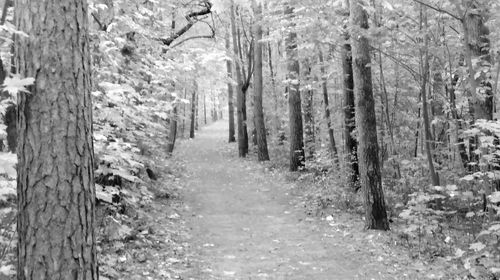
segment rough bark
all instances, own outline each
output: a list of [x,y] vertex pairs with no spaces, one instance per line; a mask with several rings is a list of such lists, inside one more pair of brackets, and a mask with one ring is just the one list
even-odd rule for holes
[[[237,117],[238,133],[237,133],[239,157],[246,157],[248,150],[248,138],[246,120],[246,101],[245,95],[242,88],[243,86],[243,80],[241,70],[242,72],[240,61],[235,61],[236,83],[237,83],[236,87],[237,111]],[[231,1],[231,26],[233,42],[233,50],[234,58],[237,60],[239,52],[237,32],[236,29],[236,23],[235,6],[234,1]]]
[[344,122],[344,143],[347,155],[347,161],[346,159],[350,188],[357,190],[360,188],[359,183],[359,169],[357,153],[358,145],[357,139],[352,135],[356,128],[355,109],[354,84],[352,62],[352,52],[348,33],[344,33],[345,42],[343,45],[341,53],[343,80],[343,97],[344,102],[343,106]]
[[15,62],[19,74],[23,77],[32,77],[36,79],[34,85],[28,88],[30,94],[18,94],[18,126],[19,138],[17,187],[18,209],[18,279],[48,279],[98,279],[95,239],[95,199],[93,161],[91,81],[91,58],[89,48],[88,23],[88,6],[86,0],[64,1],[44,1],[18,0],[15,4],[16,27],[31,37],[15,37]]
[[256,23],[254,27],[255,40],[254,59],[254,114],[257,143],[258,153],[257,151],[259,161],[265,161],[269,160],[269,156],[266,135],[266,131],[263,108],[263,53],[262,42],[261,42],[263,33],[262,28],[262,8],[261,4],[257,4],[254,0],[251,2],[254,6],[254,11],[256,15]]
[[328,89],[327,84],[328,83],[326,75],[326,65],[325,65],[323,53],[320,46],[318,46],[318,51],[319,61],[321,65],[322,83],[323,102],[324,106],[325,117],[327,128],[329,139],[329,145],[331,153],[333,158],[337,161],[337,157],[338,153],[334,136],[334,131],[331,120]]
[[[359,141],[358,154],[360,173],[360,179],[364,194],[365,212],[365,228],[372,229],[388,230],[389,228],[381,177],[380,165],[378,155],[379,150],[377,138],[375,103],[373,95],[373,91],[371,71],[370,46],[367,37],[360,33],[352,36],[353,75],[354,81],[354,88],[356,100],[356,121]],[[368,15],[361,5],[360,0],[351,0],[350,5],[350,21],[352,26],[361,30],[368,30]]]
[[[231,82],[233,75],[232,70],[233,72],[232,61],[227,58],[226,63],[228,79],[231,80],[227,83],[228,91],[228,111],[229,117],[228,115],[229,125],[229,134],[228,141],[229,143],[236,142],[235,133],[234,107],[233,100],[233,86]],[[225,38],[225,45],[227,54],[230,55],[231,51],[230,35],[228,29]]]
[[[295,31],[290,31],[287,36],[285,44],[286,46],[287,70],[288,91],[289,111],[290,143],[290,171],[295,171],[304,166],[305,152],[304,153],[303,131],[302,114],[299,77],[300,69],[298,58],[297,35]],[[293,20],[294,8],[287,3],[285,3],[284,12],[290,23],[290,27],[294,27]]]

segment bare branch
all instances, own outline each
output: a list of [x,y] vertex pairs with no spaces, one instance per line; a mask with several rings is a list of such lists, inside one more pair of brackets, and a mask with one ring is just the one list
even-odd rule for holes
[[458,16],[446,10],[442,9],[438,7],[433,6],[429,4],[419,0],[412,0],[415,2],[422,5],[427,7],[440,13],[442,13],[446,14],[459,21],[463,21],[463,18],[461,18]]
[[[211,1],[207,0],[203,0],[203,2],[199,5],[204,6],[202,10],[190,12],[185,17],[188,22],[186,25],[179,30],[173,33],[170,37],[166,38],[157,38],[157,40],[162,42],[164,45],[169,46],[177,39],[180,37],[193,27],[196,23],[200,21],[198,17],[210,14],[212,13],[212,5]],[[196,36],[191,38],[200,37],[200,36]],[[184,42],[187,40],[183,40]],[[191,39],[186,39],[189,40]]]
[[410,67],[409,65],[405,64],[402,60],[395,57],[393,55],[386,52],[385,52],[379,48],[373,47],[372,45],[372,49],[379,51],[385,56],[401,66],[411,74],[415,80],[416,81],[420,81],[421,76],[420,73],[419,73]]

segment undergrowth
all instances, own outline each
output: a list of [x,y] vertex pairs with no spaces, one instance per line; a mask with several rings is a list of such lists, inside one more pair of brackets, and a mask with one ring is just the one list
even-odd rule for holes
[[[409,258],[431,263],[440,262],[456,274],[457,279],[497,279],[500,275],[500,196],[498,192],[484,191],[492,188],[496,174],[480,172],[463,177],[457,177],[455,168],[442,169],[441,177],[448,183],[443,186],[430,186],[424,157],[420,156],[411,160],[387,161],[383,171],[383,183],[388,215],[391,227],[390,242],[406,250]],[[339,162],[334,161],[325,149],[317,152],[313,160],[308,160],[302,172],[286,173],[285,177],[290,183],[295,185],[295,190],[304,200],[305,211],[308,215],[325,218],[341,211],[361,216],[364,212],[361,190],[357,192],[349,187],[349,178],[345,163],[341,158]],[[284,171],[288,169],[288,154],[287,145],[272,146],[270,167]]]

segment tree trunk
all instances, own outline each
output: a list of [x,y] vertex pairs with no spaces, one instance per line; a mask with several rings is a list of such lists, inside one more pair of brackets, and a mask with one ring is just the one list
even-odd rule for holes
[[[193,89],[191,101],[191,106],[190,125],[190,138],[195,138],[195,128],[196,120],[195,122],[196,114],[196,101],[197,97],[196,96],[197,94],[196,85],[195,88]],[[196,84],[196,80],[195,83]]]
[[278,135],[279,136],[281,128],[281,124],[280,115],[278,111],[279,109],[279,94],[276,88],[276,79],[274,71],[272,56],[272,52],[271,43],[268,43],[268,62],[269,66],[271,83],[272,87],[273,105],[274,109],[273,116],[273,120],[274,128],[277,138],[279,139]]
[[[229,143],[236,142],[235,133],[234,107],[233,102],[233,86],[231,82],[232,81],[227,82],[228,90],[228,110],[229,118],[228,116],[229,122],[229,137],[228,141]],[[225,45],[227,54],[230,55],[231,51],[230,48],[231,47],[230,40],[230,35],[228,30],[227,30],[225,38]],[[232,62],[229,58],[226,61],[227,75],[230,80],[233,78],[232,67]]]
[[[7,147],[9,152],[15,153],[17,146],[17,108],[16,104],[10,104],[6,109],[4,117],[3,122],[6,126],[7,139]],[[4,25],[6,21],[8,10],[13,5],[13,1],[9,0],[5,0],[0,21],[0,25]],[[5,79],[9,73],[3,63],[2,59],[0,57],[0,85],[3,85]],[[0,101],[10,96],[7,92],[0,92]],[[0,151],[2,151],[4,147],[5,143],[0,140]],[[11,61],[15,58],[12,56]],[[13,47],[12,45],[11,51]]]
[[[490,81],[491,63],[490,49],[489,30],[485,23],[486,17],[483,10],[480,14],[477,8],[483,8],[487,11],[486,7],[479,7],[475,1],[465,0],[466,9],[466,13],[462,22],[462,26],[464,34],[464,42],[465,60],[468,70],[470,93],[470,111],[473,121],[480,119],[493,120],[493,98],[492,85]],[[475,165],[469,165],[471,171],[479,171],[479,156],[475,151],[481,147],[478,137],[471,137],[469,140],[469,162],[475,162]]]
[[0,25],[4,25],[5,24],[8,10],[9,7],[12,7],[13,3],[13,0],[4,0],[4,5],[2,10],[2,14],[0,20]]
[[[378,147],[376,123],[375,104],[373,96],[373,92],[371,72],[370,49],[369,40],[362,34],[353,34],[352,39],[353,72],[354,84],[354,88],[356,99],[356,121],[358,128],[358,137],[359,141],[358,154],[361,184],[364,191],[365,215],[365,224],[367,229],[373,229],[388,230],[389,228],[381,177],[380,165],[378,155]],[[359,0],[351,0],[350,7],[350,19],[351,25],[362,30],[368,30],[368,25],[367,13],[361,5]]]
[[329,144],[330,150],[335,161],[338,161],[337,157],[338,153],[335,141],[334,135],[334,131],[331,120],[330,111],[329,99],[327,83],[326,70],[326,65],[325,65],[323,53],[320,46],[318,44],[318,51],[319,61],[321,65],[322,83],[323,101],[324,105],[325,117],[328,132],[329,140]]
[[[493,114],[493,100],[492,85],[488,77],[491,71],[490,41],[488,37],[490,32],[488,28],[485,24],[485,15],[477,13],[478,4],[471,0],[467,1],[467,13],[463,22],[465,54],[466,61],[469,71],[469,81],[472,97],[473,119],[479,119],[492,120]],[[475,76],[477,72],[479,75]]]
[[238,141],[238,145],[239,157],[246,157],[248,150],[248,137],[246,123],[245,121],[246,117],[246,102],[242,87],[243,87],[243,83],[241,69],[241,62],[238,61],[239,53],[238,40],[237,33],[236,29],[235,8],[234,0],[231,0],[231,26],[233,41],[233,49],[235,61],[236,82],[237,82],[236,90],[237,108]]
[[88,5],[86,0],[64,1],[44,1],[18,0],[15,4],[16,28],[31,37],[15,36],[15,63],[21,76],[37,78],[33,86],[28,87],[30,94],[18,93],[18,127],[19,137],[17,186],[18,212],[18,279],[77,279],[98,279],[95,239],[95,206],[93,136],[92,125],[91,65],[88,29]]
[[264,118],[263,105],[263,57],[262,42],[261,42],[263,33],[262,30],[262,4],[257,4],[255,0],[252,1],[257,21],[254,28],[255,38],[254,65],[254,112],[255,126],[258,150],[258,161],[269,161],[269,156],[267,144],[265,122]]
[[344,138],[347,155],[347,161],[346,159],[350,188],[357,190],[360,188],[359,181],[359,169],[357,153],[358,145],[357,139],[353,138],[353,133],[356,127],[355,110],[354,83],[353,76],[351,43],[349,43],[350,37],[346,30],[345,36],[344,34],[345,42],[342,48],[341,54],[343,77],[343,88],[344,102],[343,106],[344,120]]
[[170,120],[170,125],[168,141],[167,148],[167,154],[171,155],[172,154],[174,149],[177,136],[178,113],[178,111],[177,104],[173,104],[172,116]]
[[452,72],[452,67],[451,60],[449,64],[450,78],[450,86],[447,90],[449,96],[450,108],[452,116],[455,121],[456,128],[455,133],[457,141],[457,146],[459,154],[464,170],[467,170],[469,167],[469,158],[467,152],[465,143],[465,139],[461,135],[461,131],[463,128],[463,119],[459,118],[458,111],[456,104],[456,98],[455,93],[457,84],[459,80],[459,75]]
[[304,92],[304,106],[303,110],[304,124],[304,131],[305,137],[304,141],[306,152],[307,150],[306,157],[307,160],[313,160],[315,153],[315,134],[314,111],[314,90],[312,85],[311,72],[310,62],[306,59],[303,66],[305,67],[304,76],[308,84]]
[[[424,50],[420,51],[421,67],[422,71],[421,76],[422,77],[421,84],[422,108],[424,131],[425,146],[426,154],[428,162],[429,169],[433,186],[439,186],[439,179],[438,175],[435,170],[433,158],[433,154],[431,144],[433,138],[431,134],[429,113],[427,93],[430,66],[429,63],[429,56],[428,52],[429,44],[429,35],[426,34],[424,38]],[[421,4],[420,11],[421,25],[425,25],[427,30],[427,16],[424,10],[425,8]]]
[[195,82],[195,90],[196,92],[195,97],[196,97],[194,102],[195,102],[194,106],[195,110],[195,130],[198,131],[199,129],[199,95],[197,82]]
[[[183,111],[182,128],[182,138],[186,137],[185,136],[186,121],[187,115],[187,104],[183,104]],[[186,101],[187,97],[187,90],[185,86],[184,88],[184,98]]]
[[[287,82],[289,105],[289,116],[290,138],[290,171],[295,171],[304,166],[305,153],[304,152],[303,131],[302,114],[299,77],[300,69],[298,58],[297,35],[293,30],[288,33],[286,40],[286,46],[287,68],[288,73],[287,78]],[[295,25],[293,21],[294,19],[294,8],[287,3],[284,10],[284,15],[288,18],[290,27],[293,29]]]
[[203,105],[204,121],[204,125],[207,125],[208,121],[207,123],[207,112],[206,95],[206,91],[204,91],[203,96]]

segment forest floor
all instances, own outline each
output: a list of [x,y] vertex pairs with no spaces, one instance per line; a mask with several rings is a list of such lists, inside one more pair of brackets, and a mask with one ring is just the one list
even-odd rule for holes
[[[298,179],[297,174],[275,167],[272,162],[258,163],[253,154],[244,160],[237,157],[237,144],[227,144],[227,121],[221,121],[203,128],[194,140],[180,141],[173,158],[168,158],[158,148],[156,168],[159,180],[147,180],[142,184],[133,184],[122,190],[124,201],[118,204],[101,204],[97,215],[99,267],[100,280],[153,280],[176,279],[210,280],[309,279],[313,280],[386,279],[461,279],[458,266],[438,256],[432,260],[421,258],[416,250],[407,248],[397,230],[389,232],[363,230],[363,220],[359,214],[347,213],[345,209],[330,208],[319,215],[307,208],[307,192],[312,186]],[[15,279],[15,209],[15,203],[11,201],[0,210],[0,280]]]
[[453,279],[437,263],[432,265],[410,258],[408,251],[395,244],[394,234],[377,231],[364,231],[361,218],[338,211],[334,214],[323,218],[306,215],[294,182],[288,182],[282,172],[273,172],[263,164],[251,159],[241,159],[237,157],[236,144],[227,144],[227,122],[221,121],[204,128],[195,139],[183,142],[177,149],[176,159],[185,162],[187,174],[184,178],[183,200],[185,204],[180,214],[189,230],[187,239],[190,249],[190,268],[179,275],[180,279],[383,279]]

